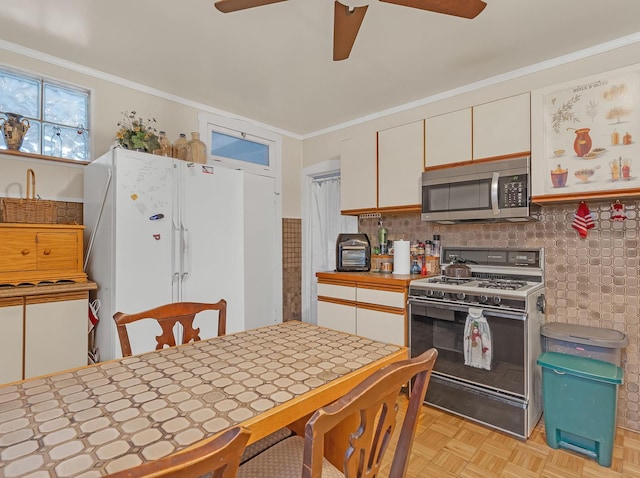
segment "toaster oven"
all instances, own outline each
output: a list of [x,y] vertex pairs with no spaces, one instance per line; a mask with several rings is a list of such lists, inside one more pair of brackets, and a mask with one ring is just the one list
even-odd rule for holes
[[340,272],[357,271],[369,271],[371,266],[371,252],[370,243],[367,235],[363,233],[344,233],[338,235],[336,243],[336,270]]

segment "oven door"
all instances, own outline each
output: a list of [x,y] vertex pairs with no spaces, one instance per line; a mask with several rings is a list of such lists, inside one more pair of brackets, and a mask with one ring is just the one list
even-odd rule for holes
[[527,373],[525,369],[525,358],[527,354],[527,316],[522,312],[509,312],[484,309],[483,313],[489,326],[493,351],[493,358],[490,371],[465,365],[464,350],[465,326],[469,308],[460,305],[409,299],[410,321],[410,341],[411,355],[415,356],[432,347],[438,349],[438,356],[425,399],[428,404],[524,439],[528,437],[531,428],[528,409],[531,405],[527,396]]
[[469,308],[461,305],[438,302],[410,300],[410,347],[412,356],[416,356],[428,349],[434,347],[439,351],[433,374],[468,383],[471,386],[484,388],[493,391],[502,392],[522,398],[526,397],[526,376],[525,369],[526,347],[526,316],[524,312],[483,309],[483,314],[487,321],[491,336],[492,362],[489,370],[465,365],[464,345],[465,327]]

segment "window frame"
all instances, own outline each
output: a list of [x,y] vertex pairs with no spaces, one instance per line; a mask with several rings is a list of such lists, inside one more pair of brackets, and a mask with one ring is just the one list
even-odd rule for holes
[[[0,154],[14,154],[48,160],[64,162],[75,164],[87,164],[91,162],[93,145],[92,132],[93,89],[85,86],[58,79],[40,74],[13,68],[0,63],[0,73],[30,80],[38,83],[39,95],[38,105],[39,117],[35,118],[28,116],[23,116],[31,122],[39,124],[38,152],[8,150],[5,143],[4,148],[0,148]],[[45,119],[45,89],[47,85],[56,88],[64,89],[86,95],[86,124],[82,123],[75,127]],[[45,153],[45,126],[51,128],[59,127],[79,131],[79,126],[82,126],[82,134],[86,137],[85,159],[58,156]],[[0,116],[4,116],[5,111],[0,111]],[[49,144],[51,151],[54,148]]]
[[[281,146],[281,138],[264,129],[239,120],[204,113],[199,115],[200,134],[207,146],[207,158],[211,163],[234,169],[240,169],[249,173],[276,178],[279,182]],[[214,132],[268,146],[269,164],[264,165],[248,162],[211,154],[211,135]]]

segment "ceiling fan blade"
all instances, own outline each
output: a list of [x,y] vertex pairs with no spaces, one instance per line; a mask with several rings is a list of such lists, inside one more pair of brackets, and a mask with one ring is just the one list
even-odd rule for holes
[[220,12],[227,13],[265,5],[279,2],[287,0],[219,0],[214,3],[214,5]]
[[343,60],[348,58],[356,38],[366,12],[368,6],[356,7],[352,9],[335,0],[334,13],[334,36],[333,59],[335,61]]
[[429,11],[471,19],[474,18],[483,11],[487,4],[481,0],[380,0],[380,1]]

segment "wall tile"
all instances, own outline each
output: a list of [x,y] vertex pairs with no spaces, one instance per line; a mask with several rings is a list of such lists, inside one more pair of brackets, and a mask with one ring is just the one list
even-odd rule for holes
[[301,320],[301,281],[302,259],[302,236],[301,219],[297,218],[283,218],[282,222],[283,240],[283,320]]
[[[587,202],[596,225],[583,240],[571,226],[578,202],[546,206],[542,207],[541,221],[528,223],[505,223],[442,225],[421,222],[418,214],[383,215],[382,219],[390,240],[431,240],[434,234],[440,234],[442,244],[447,246],[516,248],[520,247],[545,248],[545,291],[548,322],[561,322],[610,328],[626,333],[630,344],[623,353],[624,385],[619,389],[618,425],[640,431],[640,340],[637,335],[640,328],[640,286],[639,277],[640,255],[638,251],[640,232],[640,201],[624,200],[627,221],[620,222],[610,221],[611,201],[593,201]],[[377,219],[360,219],[359,231],[368,233],[373,245],[377,236]]]

